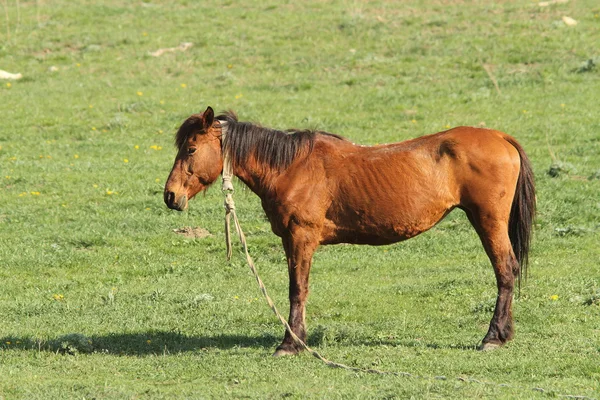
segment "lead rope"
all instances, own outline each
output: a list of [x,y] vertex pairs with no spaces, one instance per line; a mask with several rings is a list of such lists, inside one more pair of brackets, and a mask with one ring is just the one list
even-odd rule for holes
[[[227,260],[230,261],[232,254],[232,247],[230,229],[230,217],[232,213],[235,215],[235,204],[233,198],[234,188],[232,182],[233,174],[229,151],[226,153],[224,144],[227,132],[227,123],[223,121],[219,121],[221,126],[221,143],[223,158],[222,187],[222,191],[225,197],[224,206],[226,211],[225,220],[225,230],[227,253]],[[238,224],[236,224],[236,230],[240,236],[241,231]]]
[[[254,276],[267,303],[271,309],[295,342],[305,350],[328,366],[356,372],[407,377],[419,379],[436,380],[447,380],[447,376],[422,376],[405,372],[396,372],[354,367],[328,360],[310,347],[294,333],[286,320],[279,312],[276,307],[259,275],[248,250],[246,239],[236,214],[235,204],[233,198],[234,189],[232,184],[233,170],[229,152],[225,151],[224,143],[227,132],[227,122],[219,121],[221,125],[222,135],[221,135],[223,159],[222,190],[225,196],[224,207],[226,212],[225,219],[225,231],[227,250],[227,261],[231,259],[232,254],[231,233],[230,235],[231,216],[233,216],[234,225],[243,248],[249,268]],[[597,400],[594,398],[585,396],[565,394],[560,394],[539,387],[529,388],[519,386],[483,381],[468,377],[455,377],[459,381],[499,387],[507,387],[516,389],[536,391],[558,397],[583,400]]]

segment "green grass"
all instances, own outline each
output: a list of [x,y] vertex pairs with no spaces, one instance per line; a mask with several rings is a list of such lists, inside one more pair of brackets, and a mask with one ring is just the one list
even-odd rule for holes
[[[0,18],[0,69],[25,75],[20,81],[0,83],[0,398],[200,398],[227,397],[272,398],[517,398],[548,397],[530,388],[541,387],[552,393],[600,397],[600,114],[597,104],[600,90],[600,6],[593,0],[539,7],[536,2],[340,1],[327,2],[225,1],[215,5],[194,1],[94,2],[74,1],[32,2],[6,0]],[[387,247],[347,246],[322,247],[315,256],[308,307],[309,344],[330,359],[355,366],[407,372],[428,377],[443,375],[447,380],[368,375],[327,368],[308,355],[279,359],[269,357],[284,332],[263,302],[239,250],[230,264],[225,261],[222,200],[217,186],[191,203],[188,213],[171,212],[162,204],[162,188],[175,156],[171,137],[184,118],[207,107],[236,110],[241,118],[277,128],[314,127],[337,133],[363,145],[398,141],[460,125],[483,125],[508,132],[521,141],[532,161],[536,175],[539,208],[528,279],[514,305],[517,337],[505,348],[486,354],[473,349],[485,334],[495,299],[494,273],[473,230],[458,210],[434,229],[413,240]],[[287,310],[287,279],[283,251],[264,216],[257,197],[237,184],[236,204],[260,273],[281,311]],[[186,225],[207,228],[214,236],[189,240],[172,232]],[[190,50],[151,57],[148,52],[193,41]],[[458,381],[458,376],[511,385],[506,387]],[[560,21],[565,14],[580,22],[572,28]],[[547,174],[553,164],[564,167],[556,178]],[[483,67],[488,64],[500,93]]]

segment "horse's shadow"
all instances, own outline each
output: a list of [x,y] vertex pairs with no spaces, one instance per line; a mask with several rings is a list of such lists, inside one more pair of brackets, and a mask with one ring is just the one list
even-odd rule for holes
[[406,348],[406,349],[413,348],[429,349],[434,350],[439,349],[468,351],[472,351],[477,350],[477,345],[465,343],[444,343],[408,337],[387,337],[383,338],[360,334],[361,335],[353,335],[341,329],[332,329],[319,325],[311,330],[309,335],[308,342],[310,346],[320,347],[324,345],[345,346],[363,346],[376,348],[377,347]]
[[162,331],[150,331],[146,332],[126,333],[111,333],[104,335],[93,335],[89,336],[78,333],[67,334],[54,339],[44,340],[27,337],[7,336],[0,339],[0,348],[9,349],[21,349],[70,354],[83,353],[100,353],[118,355],[130,355],[137,356],[205,351],[213,349],[253,348],[274,349],[278,343],[278,338],[273,335],[265,334],[256,336],[223,334],[211,336],[191,336],[176,332]]
[[361,341],[360,344],[364,346],[374,347],[381,346],[404,348],[423,348],[435,350],[440,349],[466,351],[475,351],[478,349],[478,345],[474,344],[459,343],[455,344],[444,344],[432,342],[425,342],[417,340],[410,340],[406,339],[404,340],[369,340]]
[[[127,355],[140,356],[162,354],[173,354],[187,352],[211,351],[215,349],[226,350],[236,348],[247,348],[262,349],[269,352],[275,349],[281,339],[271,334],[253,335],[220,334],[212,336],[190,336],[178,332],[166,331],[149,331],[132,333],[111,333],[104,335],[96,335],[88,336],[78,333],[67,334],[53,339],[43,340],[28,337],[6,336],[0,339],[0,348],[7,349],[18,349],[43,351],[67,354],[88,353],[100,353],[116,355]],[[451,349],[464,351],[475,350],[476,346],[463,344],[447,345],[406,340],[370,340],[357,338],[357,340],[343,340],[335,345],[346,346],[352,343],[372,347],[384,346],[395,347],[441,349]],[[313,335],[309,336],[308,344],[312,347],[318,347],[329,342],[318,329]]]

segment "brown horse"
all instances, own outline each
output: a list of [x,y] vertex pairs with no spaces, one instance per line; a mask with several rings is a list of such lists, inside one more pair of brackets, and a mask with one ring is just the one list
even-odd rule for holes
[[[284,132],[241,121],[231,112],[216,117],[209,106],[204,113],[191,115],[181,126],[176,135],[177,157],[165,187],[164,200],[170,209],[184,210],[191,198],[217,180],[223,169],[224,155],[230,160],[233,173],[259,197],[274,233],[281,238],[287,259],[289,276],[290,326],[301,339],[306,340],[305,309],[312,256],[319,245],[342,243],[385,245],[408,239],[430,229],[455,208],[463,209],[477,232],[495,271],[498,293],[494,314],[480,348],[486,350],[502,345],[513,337],[512,304],[514,281],[526,266],[535,209],[535,190],[531,165],[521,146],[511,136],[495,130],[461,127],[403,142],[370,147],[356,145],[339,136],[323,132],[295,130]],[[274,355],[295,354],[301,350],[287,333]]]

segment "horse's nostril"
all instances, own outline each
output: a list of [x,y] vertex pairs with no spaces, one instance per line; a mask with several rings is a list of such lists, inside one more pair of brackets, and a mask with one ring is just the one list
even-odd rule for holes
[[174,202],[175,198],[175,193],[173,192],[166,192],[165,195],[165,201],[168,206],[172,206]]

